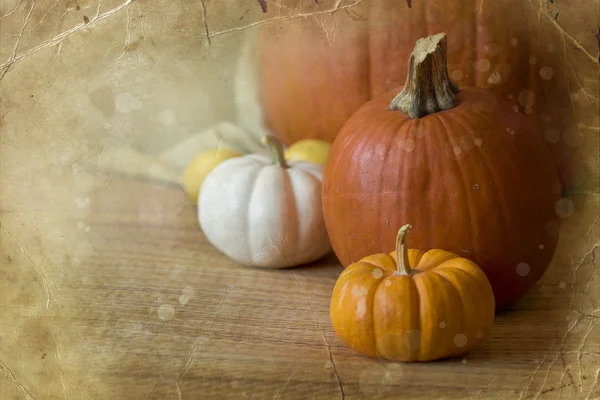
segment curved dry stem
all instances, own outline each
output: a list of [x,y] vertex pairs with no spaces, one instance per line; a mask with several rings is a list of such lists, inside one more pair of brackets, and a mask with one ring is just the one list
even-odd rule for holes
[[453,108],[456,104],[456,94],[460,90],[450,79],[447,69],[447,41],[445,32],[426,37],[418,39],[410,58],[407,78],[404,88],[391,102],[388,109],[402,111],[412,118],[420,118],[433,113]]
[[417,271],[411,268],[408,256],[408,251],[406,243],[406,237],[409,231],[412,227],[409,223],[400,228],[398,232],[396,240],[397,262],[397,275],[407,275],[409,276],[415,274]]
[[288,165],[284,155],[283,145],[281,143],[276,137],[270,135],[266,135],[261,139],[262,144],[268,146],[271,153],[271,157],[274,163],[279,166],[283,168],[289,168],[289,165]]

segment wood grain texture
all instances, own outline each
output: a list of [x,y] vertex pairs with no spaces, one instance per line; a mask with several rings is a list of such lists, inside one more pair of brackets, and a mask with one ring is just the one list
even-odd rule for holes
[[[242,268],[208,245],[197,225],[195,207],[183,197],[180,189],[113,177],[96,177],[84,229],[72,222],[60,231],[78,236],[77,244],[69,241],[63,262],[54,264],[44,257],[41,246],[29,240],[22,218],[9,212],[2,215],[2,332],[0,387],[3,399],[180,399],[252,398],[257,399],[409,399],[518,399],[596,398],[600,337],[597,270],[593,270],[598,248],[570,259],[557,258],[544,280],[511,310],[498,315],[489,337],[464,358],[424,364],[397,364],[366,358],[345,347],[334,334],[328,315],[331,290],[342,268],[332,256],[311,265],[283,271]],[[68,224],[72,212],[56,207],[56,220]]]

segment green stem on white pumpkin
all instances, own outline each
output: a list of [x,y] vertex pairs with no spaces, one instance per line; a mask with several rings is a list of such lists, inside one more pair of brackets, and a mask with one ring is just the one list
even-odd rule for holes
[[396,240],[397,262],[397,271],[394,273],[397,275],[402,275],[411,276],[418,272],[418,271],[411,268],[408,255],[408,251],[406,243],[406,238],[407,234],[412,227],[409,223],[400,228],[398,232]]
[[268,146],[271,153],[271,157],[274,163],[279,166],[283,168],[290,168],[285,159],[284,153],[283,146],[279,140],[275,137],[270,135],[266,135],[261,140],[262,144]]
[[407,114],[411,119],[418,118],[441,111],[453,108],[456,104],[456,98],[455,93],[459,92],[457,85],[452,82],[448,74],[447,65],[447,41],[445,32],[418,39],[410,58],[406,82],[402,91],[393,99],[388,108],[390,110],[400,110]]

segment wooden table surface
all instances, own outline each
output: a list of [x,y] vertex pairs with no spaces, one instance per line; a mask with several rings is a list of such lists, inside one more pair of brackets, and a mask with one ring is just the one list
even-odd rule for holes
[[[309,266],[285,270],[264,270],[243,267],[221,255],[205,239],[196,221],[196,209],[178,187],[114,176],[89,176],[87,196],[73,199],[57,189],[53,204],[19,211],[2,210],[2,242],[0,352],[0,399],[441,399],[597,399],[600,395],[600,323],[597,264],[598,248],[597,226],[586,226],[587,238],[573,238],[578,228],[563,227],[560,246],[555,261],[538,286],[510,310],[498,314],[489,338],[467,356],[440,362],[413,364],[389,363],[363,357],[343,345],[335,335],[328,317],[330,293],[342,268],[333,255]],[[581,252],[568,250],[574,240],[597,243]],[[597,202],[577,203],[579,208],[597,207]]]

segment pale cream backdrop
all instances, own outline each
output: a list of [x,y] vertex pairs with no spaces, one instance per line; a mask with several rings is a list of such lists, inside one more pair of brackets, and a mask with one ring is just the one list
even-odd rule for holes
[[563,223],[556,257],[541,281],[512,311],[500,313],[488,340],[466,358],[427,365],[403,365],[382,363],[359,356],[341,344],[333,332],[328,317],[329,294],[341,269],[331,257],[316,266],[275,273],[242,268],[216,252],[204,239],[197,224],[194,206],[177,186],[184,166],[198,151],[218,145],[262,152],[257,140],[264,131],[256,79],[257,27],[297,18],[317,18],[329,36],[348,12],[368,6],[369,1],[299,1],[293,9],[268,0],[268,13],[264,15],[258,1],[225,0],[167,1],[129,0],[0,0],[0,217],[0,399],[53,399],[344,398],[599,399],[600,395],[599,155],[598,0],[510,1],[533,19],[535,31],[554,61],[542,74],[571,118],[559,132],[550,131],[548,140],[564,142],[574,153],[578,172],[570,192],[556,207]]

